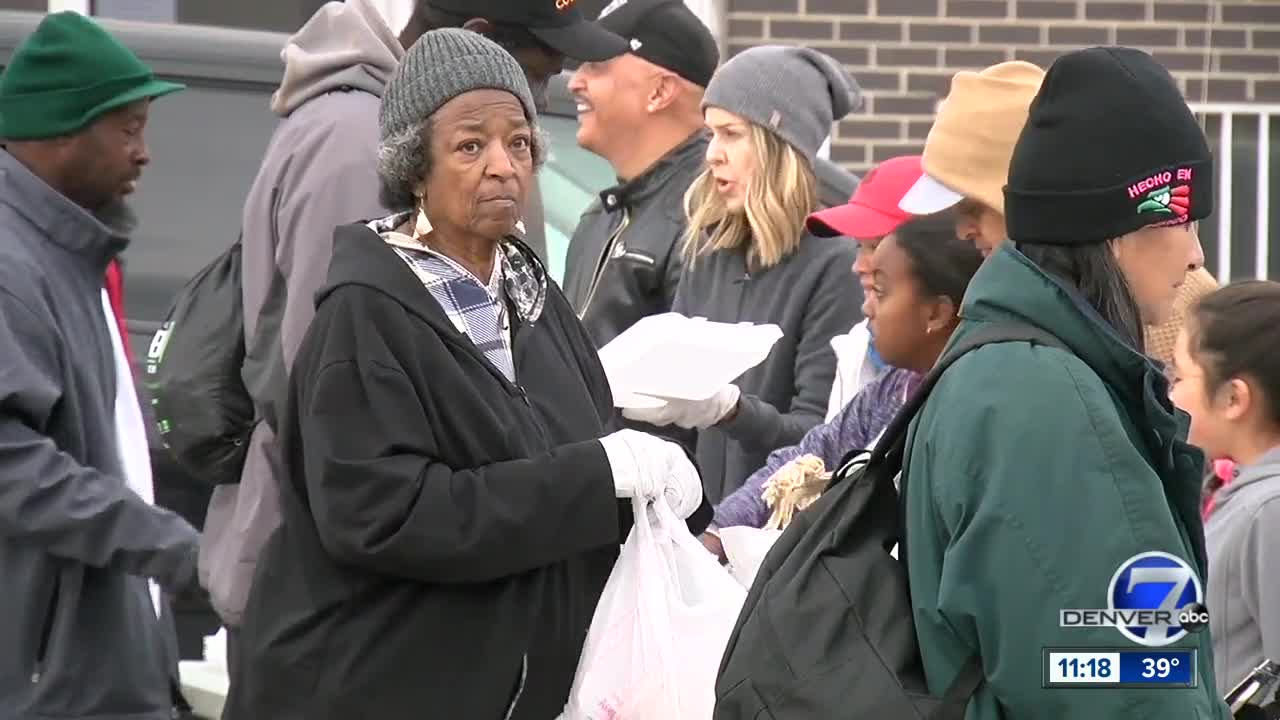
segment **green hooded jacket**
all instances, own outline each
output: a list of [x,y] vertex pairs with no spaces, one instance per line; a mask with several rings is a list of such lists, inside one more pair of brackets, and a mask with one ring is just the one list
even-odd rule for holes
[[1006,243],[975,275],[961,307],[962,321],[951,344],[988,322],[1014,320],[1030,323],[1059,337],[1073,352],[1014,341],[980,348],[957,360],[939,381],[912,426],[906,469],[907,558],[915,622],[930,691],[943,693],[971,653],[981,656],[986,681],[971,703],[965,720],[1163,718],[1228,720],[1229,712],[1216,693],[1209,631],[1184,635],[1169,648],[1198,648],[1198,687],[1142,689],[1086,688],[1044,689],[1043,648],[1142,648],[1113,628],[1061,628],[1058,610],[1105,608],[1112,575],[1133,555],[1160,550],[1186,560],[1205,583],[1205,551],[1198,505],[1204,455],[1184,442],[1189,418],[1171,406],[1161,367],[1127,345],[1091,308]]

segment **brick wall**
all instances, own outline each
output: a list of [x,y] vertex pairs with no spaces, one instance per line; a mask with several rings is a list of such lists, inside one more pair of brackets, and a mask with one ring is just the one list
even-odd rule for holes
[[979,69],[1005,60],[1021,58],[1046,67],[1063,51],[1091,45],[1124,44],[1148,50],[1174,73],[1189,99],[1234,102],[1280,102],[1280,1],[1263,0],[728,0],[729,53],[763,43],[806,45],[823,50],[847,65],[869,96],[863,110],[840,123],[832,139],[831,158],[857,172],[892,156],[921,151],[937,101],[947,92],[951,75],[961,69]]

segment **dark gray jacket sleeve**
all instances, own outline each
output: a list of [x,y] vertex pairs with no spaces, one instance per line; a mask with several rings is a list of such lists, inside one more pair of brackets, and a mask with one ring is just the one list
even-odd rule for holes
[[762,399],[745,393],[741,396],[737,412],[733,419],[719,427],[748,448],[767,451],[799,443],[808,430],[822,423],[835,375],[837,359],[830,343],[832,338],[845,332],[860,319],[861,291],[850,269],[856,249],[849,249],[812,258],[820,277],[812,286],[800,332],[793,373],[794,389],[790,406],[785,413]]
[[42,322],[29,308],[9,292],[0,287],[0,346],[5,349],[5,362],[0,368],[0,535],[43,548],[50,555],[89,565],[156,579],[167,588],[177,591],[189,583],[195,574],[197,532],[175,513],[148,504],[121,480],[82,465],[60,449],[47,432],[64,391],[55,373],[60,363],[48,322]]

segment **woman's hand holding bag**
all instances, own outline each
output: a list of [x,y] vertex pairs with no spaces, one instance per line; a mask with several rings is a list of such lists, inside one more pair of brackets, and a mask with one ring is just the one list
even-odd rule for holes
[[679,445],[653,435],[625,428],[599,440],[605,450],[613,475],[616,497],[649,501],[665,498],[671,511],[681,519],[686,519],[700,507],[703,497],[703,489],[700,476],[685,452]]

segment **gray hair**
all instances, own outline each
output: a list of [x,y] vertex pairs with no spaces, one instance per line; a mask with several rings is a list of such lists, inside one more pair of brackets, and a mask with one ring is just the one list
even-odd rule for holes
[[[417,200],[416,189],[420,187],[430,172],[432,164],[430,141],[434,128],[433,117],[428,117],[417,127],[412,127],[393,134],[380,142],[377,157],[377,170],[380,186],[380,199],[384,207],[394,212],[414,210]],[[549,144],[545,134],[535,123],[531,123],[533,168],[535,173],[540,169],[546,157],[546,150]]]
[[384,207],[394,212],[400,212],[414,209],[416,201],[416,191],[430,171],[431,159],[426,138],[430,136],[433,124],[431,118],[426,118],[421,127],[405,129],[385,139],[379,144],[377,158],[377,170],[380,186],[380,199]]

